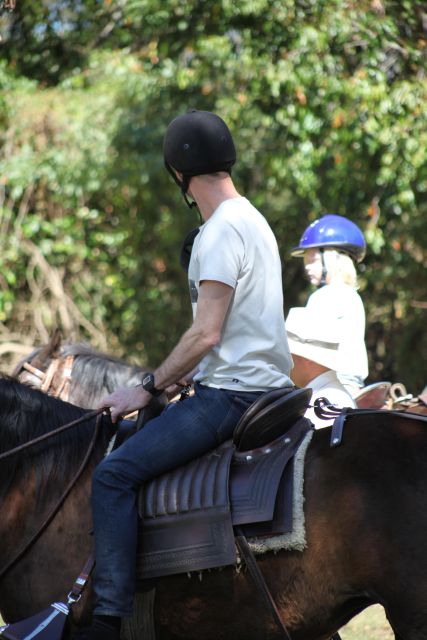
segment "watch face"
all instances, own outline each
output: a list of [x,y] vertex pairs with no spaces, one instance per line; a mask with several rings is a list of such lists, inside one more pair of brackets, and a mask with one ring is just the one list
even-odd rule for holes
[[154,376],[150,373],[151,374],[147,374],[143,379],[143,380],[142,384],[144,388],[147,386],[153,386],[154,382]]
[[142,383],[142,387],[148,392],[155,396],[162,395],[163,391],[164,390],[156,389],[155,384],[154,374],[152,373],[147,373],[143,379]]

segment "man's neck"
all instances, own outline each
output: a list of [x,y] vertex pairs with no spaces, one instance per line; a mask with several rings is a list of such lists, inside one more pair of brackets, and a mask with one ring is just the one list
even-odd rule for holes
[[230,176],[224,172],[220,174],[211,176],[207,175],[200,176],[196,176],[191,179],[190,188],[191,195],[196,202],[203,218],[205,222],[209,219],[216,209],[225,201],[234,198],[241,197],[237,191]]

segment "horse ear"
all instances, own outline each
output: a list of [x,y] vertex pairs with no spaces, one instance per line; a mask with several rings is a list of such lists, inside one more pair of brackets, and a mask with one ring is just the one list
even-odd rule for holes
[[49,360],[55,357],[58,357],[61,345],[62,337],[60,330],[56,328],[49,341],[40,351],[36,356],[31,363],[34,367],[41,369],[47,366]]
[[51,352],[50,356],[59,355],[60,347],[61,349],[62,336],[61,332],[59,328],[56,328],[51,338],[50,342]]

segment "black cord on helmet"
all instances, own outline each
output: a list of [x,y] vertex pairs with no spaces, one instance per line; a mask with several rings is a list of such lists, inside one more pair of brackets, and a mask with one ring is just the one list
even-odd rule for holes
[[190,209],[197,207],[197,203],[193,200],[194,201],[190,201],[188,197],[186,192],[183,189],[182,192],[184,199],[186,203]]
[[324,248],[319,248],[320,253],[321,257],[322,269],[321,278],[318,286],[321,287],[327,284],[327,279],[326,281],[327,276],[327,272],[324,255]]
[[201,226],[204,222],[200,210],[196,201],[194,200],[191,201],[188,199],[187,192],[182,189],[182,193],[185,201],[190,209],[196,208],[194,209],[196,209],[199,216],[199,223]]
[[190,209],[197,207],[197,203],[194,200],[190,201],[187,194],[188,194],[189,185],[191,178],[192,177],[188,176],[184,175],[182,181],[179,181],[181,192],[183,196],[186,203]]
[[191,177],[189,176],[184,176],[182,181],[180,180],[171,166],[166,160],[165,162],[165,166],[170,175],[172,176],[175,182],[179,187],[186,203],[190,209],[197,207],[197,202],[189,200],[187,194]]

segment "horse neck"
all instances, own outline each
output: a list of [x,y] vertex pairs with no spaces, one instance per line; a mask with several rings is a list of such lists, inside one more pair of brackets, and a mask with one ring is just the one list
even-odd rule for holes
[[72,368],[69,401],[75,404],[89,408],[95,408],[99,406],[105,396],[118,388],[135,386],[140,383],[143,375],[143,369],[101,354],[85,352],[81,354],[75,354]]
[[[11,569],[0,582],[0,592],[1,612],[6,619],[13,620],[21,619],[44,608],[48,602],[53,602],[63,598],[68,591],[82,565],[92,549],[93,540],[89,534],[92,526],[90,508],[88,497],[90,493],[92,469],[88,468],[78,481],[49,526],[42,533],[35,544],[31,545],[23,557]],[[34,471],[21,485],[13,488],[2,505],[2,517],[0,521],[0,572],[16,555],[17,551],[24,547],[41,526],[46,513],[55,503],[56,497],[52,496],[43,509],[35,508],[36,500],[36,479]],[[31,589],[20,589],[23,583],[32,585]],[[47,493],[52,488],[50,483],[46,488]],[[60,567],[60,572],[53,568]]]

